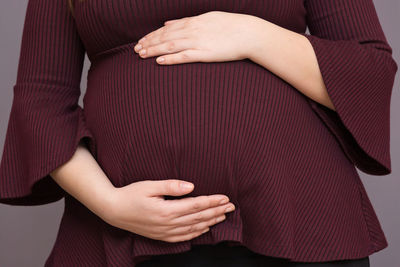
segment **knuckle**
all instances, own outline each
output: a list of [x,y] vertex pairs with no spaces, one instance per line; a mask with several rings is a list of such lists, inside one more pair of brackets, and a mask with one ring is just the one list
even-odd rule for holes
[[195,217],[195,221],[202,221],[204,217],[202,213],[198,213]]
[[192,207],[194,210],[198,210],[200,207],[201,206],[199,202],[195,202],[195,204],[194,202]]
[[213,225],[214,225],[214,224],[213,220],[209,220],[203,223],[199,229],[200,231],[200,229],[203,230]]
[[213,210],[212,208],[212,217],[219,217],[220,213],[218,210],[219,209],[214,208]]
[[221,206],[218,208],[218,211],[221,213],[225,213],[227,208],[228,207],[230,206],[226,204]]
[[171,211],[167,210],[169,209],[163,209],[165,210],[161,210],[159,213],[160,217],[164,218],[168,218],[172,215]]
[[194,225],[190,225],[187,230],[187,232],[190,232],[188,233],[195,231],[195,229]]
[[171,52],[174,51],[175,47],[176,46],[174,41],[171,41],[167,43],[167,51]]
[[167,36],[167,32],[164,31],[164,28],[161,32],[159,37],[160,41],[162,41],[166,40]]
[[145,55],[141,55],[142,57],[146,57],[147,55],[147,57],[151,55],[153,52],[153,47],[147,47],[146,50],[146,54]]
[[188,52],[182,52],[181,57],[185,62],[187,60],[190,59],[190,56]]
[[176,190],[173,190],[179,186],[178,182],[172,181],[167,181],[169,182],[165,183],[166,190],[167,192],[171,192],[175,191]]

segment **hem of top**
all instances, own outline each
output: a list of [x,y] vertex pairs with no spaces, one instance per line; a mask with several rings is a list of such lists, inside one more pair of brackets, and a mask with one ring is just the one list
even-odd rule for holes
[[[315,262],[326,262],[330,261],[351,260],[355,260],[364,258],[369,256],[387,247],[387,243],[378,243],[370,242],[370,244],[367,251],[362,250],[342,255],[344,256],[331,256],[310,257],[309,253],[307,257],[296,255],[289,251],[293,251],[293,246],[290,244],[269,244],[267,248],[257,248],[257,245],[250,240],[246,240],[231,238],[232,239],[216,238],[214,237],[213,241],[204,240],[192,242],[190,239],[188,247],[184,245],[173,249],[173,252],[168,252],[163,254],[176,253],[183,253],[189,251],[193,246],[205,244],[209,244],[214,245],[221,242],[231,241],[239,243],[237,245],[245,246],[252,251],[261,255],[269,257],[276,257],[285,259],[289,261],[296,262],[304,262],[308,263]],[[144,254],[138,254],[133,257],[136,258],[149,258],[153,255],[159,255],[161,254],[149,253]],[[274,251],[274,248],[280,248],[280,251]]]
[[[256,246],[251,246],[251,242],[246,241],[238,243],[245,246],[254,252],[265,256],[272,257],[277,257],[289,260],[295,262],[302,262],[306,263],[316,262],[340,261],[343,260],[355,260],[364,258],[369,256],[387,247],[386,244],[377,245],[376,243],[371,242],[369,248],[366,252],[355,253],[346,255],[342,257],[322,257],[316,258],[300,257],[292,254],[288,254],[271,251],[270,247],[271,248],[286,248],[290,249],[290,245],[278,244],[273,244],[269,245],[269,249],[264,250],[262,249],[257,249]],[[222,240],[225,241],[237,241],[235,240]]]
[[[17,206],[34,206],[50,204],[56,202],[65,198],[67,192],[59,185],[54,181],[50,174],[53,170],[65,163],[72,158],[78,147],[80,141],[86,139],[93,140],[94,138],[92,132],[78,132],[75,138],[72,150],[68,151],[63,151],[57,159],[46,163],[45,165],[42,165],[38,172],[33,175],[34,178],[27,181],[27,183],[21,190],[4,194],[3,195],[0,189],[0,203],[3,204]],[[37,192],[37,186],[43,186],[57,191],[44,195],[45,191],[41,191],[41,187]],[[80,106],[77,107],[81,110]]]
[[[362,180],[360,179],[355,179],[356,186],[360,196],[359,198],[359,202],[363,216],[363,220],[365,224],[365,226],[368,232],[368,236],[370,243],[370,251],[376,252],[377,251],[381,250],[377,244],[377,241],[380,242],[374,238],[373,231],[371,231],[371,228],[367,218],[367,215],[365,211],[365,210],[369,208],[366,206],[366,201],[365,196],[363,193],[362,186],[363,188]],[[387,247],[388,245],[387,240],[382,240],[384,241],[383,248]],[[356,174],[358,174],[356,169],[353,169]]]

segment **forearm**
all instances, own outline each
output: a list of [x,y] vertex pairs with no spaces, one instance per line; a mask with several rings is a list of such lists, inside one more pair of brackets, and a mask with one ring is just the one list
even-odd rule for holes
[[335,110],[331,101],[327,93],[313,48],[307,38],[295,32],[269,22],[258,17],[259,21],[256,25],[254,41],[252,39],[252,48],[247,55],[249,59],[264,67],[290,84],[306,96],[333,110]]
[[102,213],[107,203],[110,199],[112,191],[114,187],[95,159],[84,144],[80,143],[76,151],[70,160],[57,168],[52,172],[50,174],[53,178],[63,189],[82,203],[92,211],[97,214]]

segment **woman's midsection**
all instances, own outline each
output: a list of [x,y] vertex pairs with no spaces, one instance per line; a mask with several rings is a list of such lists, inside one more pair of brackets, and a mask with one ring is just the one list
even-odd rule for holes
[[[162,66],[155,63],[155,58],[141,59],[132,52],[111,56],[93,64],[89,72],[87,89],[84,101],[84,107],[88,125],[95,134],[100,163],[109,174],[114,185],[121,186],[137,181],[148,179],[156,180],[174,178],[190,181],[195,184],[195,194],[228,193],[234,197],[251,189],[257,189],[260,176],[264,179],[275,179],[280,176],[296,177],[296,168],[310,164],[309,171],[319,166],[311,166],[311,162],[316,161],[325,156],[327,163],[332,157],[332,164],[340,164],[337,159],[342,156],[347,169],[349,164],[334,137],[325,127],[310,107],[305,96],[290,85],[266,69],[249,60],[206,63],[201,62]],[[321,147],[319,154],[314,152],[318,143]],[[322,152],[329,148],[329,153]]]

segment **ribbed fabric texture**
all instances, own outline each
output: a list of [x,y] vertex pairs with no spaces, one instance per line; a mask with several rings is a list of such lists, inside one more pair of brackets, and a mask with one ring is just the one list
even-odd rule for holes
[[[55,245],[45,266],[132,266],[152,255],[187,251],[195,244],[214,244],[224,240],[243,245],[260,254],[309,262],[362,258],[387,247],[388,243],[356,169],[372,175],[383,175],[391,173],[390,150],[390,102],[397,66],[378,19],[372,0],[241,1],[237,0],[205,1],[124,1],[74,1],[74,16],[69,12],[66,0],[30,0],[27,7],[17,79],[0,168],[0,202],[13,205],[34,205],[50,203],[65,197],[65,209]],[[200,62],[163,66],[156,63],[154,58],[143,59],[132,50],[138,39],[162,26],[164,21],[203,13],[211,10],[244,13],[260,17],[305,36],[314,48],[324,81],[336,111],[331,110],[307,97],[273,73],[248,59],[228,62]],[[113,184],[118,187],[142,180],[182,179],[195,183],[195,189],[188,196],[227,194],[236,207],[221,223],[211,226],[210,231],[192,240],[174,243],[151,239],[108,225],[58,186],[49,175],[52,170],[69,160],[83,138],[90,151]],[[85,51],[91,62],[83,108],[78,105],[82,67]],[[311,34],[304,33],[308,25]]]

